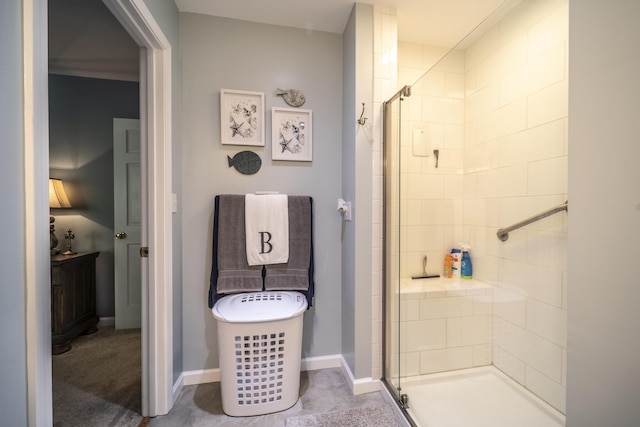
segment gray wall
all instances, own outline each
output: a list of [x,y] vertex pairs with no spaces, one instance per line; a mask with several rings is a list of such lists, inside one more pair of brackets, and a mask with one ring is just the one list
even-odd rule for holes
[[[339,35],[274,26],[194,14],[181,14],[182,70],[182,135],[183,183],[182,188],[183,242],[183,299],[184,371],[218,367],[216,324],[206,304],[211,263],[213,205],[215,194],[240,194],[262,190],[272,190],[293,195],[311,195],[314,200],[314,235],[316,295],[314,307],[304,314],[303,356],[318,356],[340,353],[341,308],[341,221],[336,209],[336,201],[341,195],[342,41]],[[271,161],[271,106],[288,107],[275,93],[276,88],[296,88],[305,91],[306,101],[302,108],[313,110],[313,162]],[[220,145],[220,127],[219,92],[221,88],[263,92],[265,96],[266,124],[266,147]],[[262,169],[254,175],[243,175],[228,167],[227,157],[247,149],[258,153],[262,159]]]
[[343,199],[352,203],[352,221],[344,221],[342,227],[342,303],[342,353],[355,378],[371,377],[371,353],[372,321],[371,317],[372,263],[372,141],[368,140],[364,128],[356,123],[364,102],[367,109],[367,115],[371,118],[373,111],[373,81],[373,6],[356,3],[353,8],[343,35],[343,137],[342,151],[343,155],[342,168],[343,173],[342,188]]
[[640,281],[636,266],[638,246],[640,239],[640,169],[638,165],[640,154],[637,124],[640,113],[640,99],[638,93],[640,70],[640,25],[640,3],[634,0],[582,0],[570,2],[569,81],[569,170],[570,208],[568,213],[569,247],[568,342],[567,427],[637,426],[640,418],[640,309]]
[[24,195],[22,191],[24,184],[23,132],[22,71],[22,34],[21,1],[17,0],[0,2],[0,55],[3,59],[0,64],[0,126],[2,130],[0,164],[0,190],[3,195],[3,203],[6,209],[0,209],[0,222],[3,226],[3,232],[6,244],[0,245],[0,269],[3,273],[0,288],[0,322],[6,326],[3,334],[3,344],[0,353],[0,375],[3,379],[3,385],[0,389],[0,418],[3,424],[19,426],[27,425],[27,400],[26,331],[25,248]]
[[139,86],[137,82],[129,82],[55,75],[49,75],[50,130],[49,151],[50,178],[62,178],[73,209],[52,209],[55,219],[56,235],[59,240],[58,248],[64,251],[66,242],[64,238],[65,230],[71,228],[76,236],[72,243],[74,250],[81,252],[100,251],[96,264],[96,302],[97,314],[102,317],[113,317],[115,313],[114,302],[114,267],[113,252],[114,248],[113,159],[113,118],[139,118]]
[[[356,319],[354,307],[355,301],[355,271],[354,267],[355,251],[355,227],[353,222],[343,221],[342,226],[342,306],[342,354],[351,371],[354,372],[356,363],[355,344],[355,325]],[[354,5],[345,29],[343,33],[343,124],[342,135],[343,141],[355,141],[355,128],[347,122],[347,112],[350,112],[356,100],[355,86],[356,78],[356,34],[357,30],[356,13],[357,5]],[[346,201],[351,201],[353,208],[356,191],[355,186],[355,171],[356,153],[355,144],[346,144],[342,143],[342,198]]]
[[[354,144],[356,156],[353,166],[355,170],[355,194],[353,206],[353,219],[355,227],[355,251],[353,263],[347,264],[355,270],[355,300],[353,305],[346,305],[345,309],[350,310],[352,306],[355,314],[355,367],[352,371],[355,378],[367,378],[371,376],[372,357],[379,357],[372,355],[372,290],[373,286],[372,273],[373,246],[372,239],[373,182],[372,177],[374,144],[370,134],[375,106],[373,104],[373,52],[373,6],[356,3],[355,7],[356,15],[356,64],[355,101],[351,108],[344,111],[345,121],[355,127],[355,139],[344,140],[343,144]],[[362,102],[365,106],[367,115],[371,120],[367,127],[356,124],[355,120],[362,110]]]

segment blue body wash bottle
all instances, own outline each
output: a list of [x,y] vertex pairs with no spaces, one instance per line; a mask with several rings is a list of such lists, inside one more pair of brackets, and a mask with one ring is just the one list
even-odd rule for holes
[[473,274],[473,270],[472,263],[469,253],[470,247],[467,244],[461,245],[462,254],[461,265],[461,279],[472,279]]

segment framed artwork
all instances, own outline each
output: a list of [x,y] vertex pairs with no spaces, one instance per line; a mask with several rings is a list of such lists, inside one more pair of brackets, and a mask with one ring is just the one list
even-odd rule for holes
[[220,109],[221,119],[220,123],[221,135],[221,143],[230,145],[261,146],[265,145],[264,131],[265,127],[264,93],[258,92],[252,92],[236,90],[220,89]]
[[310,110],[272,107],[272,159],[277,160],[300,161],[312,161],[312,111]]

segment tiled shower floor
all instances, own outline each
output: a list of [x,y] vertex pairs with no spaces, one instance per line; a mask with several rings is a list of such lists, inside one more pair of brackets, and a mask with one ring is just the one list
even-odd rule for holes
[[409,396],[409,412],[420,427],[561,427],[565,425],[564,416],[559,412],[526,390],[494,367],[489,366],[411,378],[402,381],[402,392]]

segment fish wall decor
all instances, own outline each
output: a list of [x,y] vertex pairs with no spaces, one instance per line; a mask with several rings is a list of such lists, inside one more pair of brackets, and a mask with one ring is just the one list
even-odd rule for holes
[[295,89],[289,89],[285,90],[277,88],[276,93],[277,96],[282,96],[285,102],[289,105],[293,107],[298,107],[302,106],[305,102],[305,98],[304,94],[301,90]]
[[248,175],[254,174],[260,170],[262,161],[258,154],[254,152],[250,151],[243,151],[236,154],[232,157],[228,156],[228,166],[233,167],[239,172],[243,174]]

